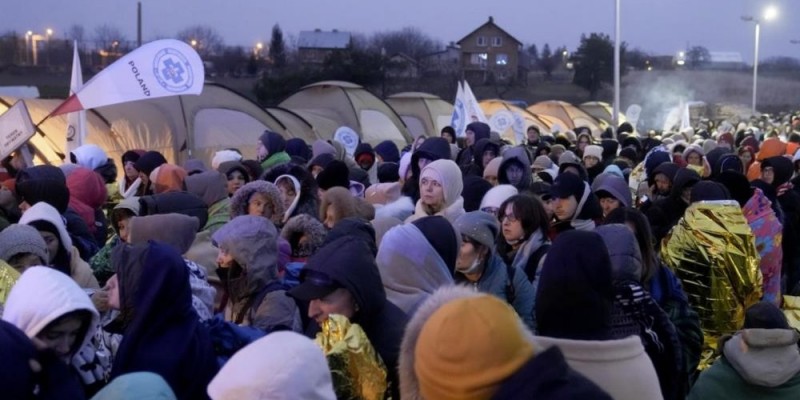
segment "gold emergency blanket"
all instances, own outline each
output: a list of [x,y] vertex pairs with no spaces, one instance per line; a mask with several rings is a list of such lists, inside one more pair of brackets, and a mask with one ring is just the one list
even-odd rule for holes
[[332,375],[334,387],[338,399],[380,400],[386,398],[388,385],[386,368],[383,362],[369,341],[364,331],[359,325],[351,323],[346,317],[339,315],[330,315],[327,321],[323,323],[322,330],[316,337],[316,342],[322,349],[327,358]]
[[0,260],[0,308],[5,303],[11,289],[18,279],[20,275],[14,268],[10,266],[4,261]]
[[[752,232],[738,204],[734,201],[712,201],[695,203],[688,208],[683,217],[662,242],[662,258],[669,267],[674,270],[689,298],[689,303],[699,314],[706,350],[713,350],[720,335],[733,333],[742,328],[745,311],[749,306],[759,301],[762,296],[762,277],[759,267],[759,257]],[[709,358],[705,353],[701,365],[701,370]]]
[[800,330],[800,297],[794,296],[784,295],[783,298],[782,307],[784,315],[786,316],[790,326],[796,330]]

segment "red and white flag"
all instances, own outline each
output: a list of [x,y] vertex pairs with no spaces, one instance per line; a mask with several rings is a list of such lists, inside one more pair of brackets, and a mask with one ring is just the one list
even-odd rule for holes
[[[66,146],[67,152],[71,152],[82,145],[85,138],[86,120],[86,111],[81,110],[76,112],[71,113],[67,116],[68,122],[66,141]],[[77,41],[74,41],[74,49],[72,71],[70,86],[70,96],[79,92],[83,86],[83,80],[80,59],[77,45]]]
[[147,43],[124,56],[103,70],[83,85],[83,87],[55,109],[50,116],[116,104],[147,99],[190,94],[197,95],[202,92],[204,81],[204,67],[201,58],[191,46],[179,40],[165,39]]

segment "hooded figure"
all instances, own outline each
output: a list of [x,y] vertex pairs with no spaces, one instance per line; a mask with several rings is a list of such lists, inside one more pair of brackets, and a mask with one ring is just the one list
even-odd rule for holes
[[520,193],[529,188],[532,182],[530,160],[524,147],[518,146],[507,150],[503,153],[503,161],[499,167],[498,178],[499,184],[510,184],[517,188]]
[[[327,319],[328,314],[319,305],[321,299],[327,296],[348,296],[352,301],[339,308],[329,310],[345,316],[362,327],[367,337],[386,365],[394,398],[399,398],[397,372],[397,364],[400,345],[408,316],[387,298],[374,257],[374,230],[371,238],[361,236],[359,227],[341,222],[336,228],[342,231],[332,238],[309,259],[301,276],[302,283],[289,291],[289,295],[298,300],[310,302],[307,314],[319,324]],[[316,331],[306,333],[314,335]]]
[[124,178],[119,183],[119,193],[122,198],[126,199],[135,196],[139,196],[144,194],[144,187],[141,186],[141,180],[138,175],[138,172],[135,168],[135,163],[145,151],[143,150],[131,150],[124,152],[121,158],[124,172]]
[[106,240],[107,230],[107,221],[103,211],[103,207],[108,199],[106,187],[101,176],[88,168],[78,167],[65,179],[70,193],[70,208],[76,211],[84,221],[90,233],[92,233],[94,240],[97,244],[104,244]]
[[488,139],[480,139],[474,144],[473,158],[472,162],[466,167],[462,167],[462,171],[465,176],[473,176],[482,177],[485,168],[491,160],[499,156],[500,156],[500,146],[499,144]]
[[744,329],[723,341],[720,346],[722,355],[714,364],[700,375],[688,396],[688,400],[703,399],[794,399],[800,397],[800,354],[797,343],[800,338],[796,330],[790,327],[780,309],[767,302],[761,302],[749,307],[745,317]]
[[267,130],[259,137],[259,142],[258,157],[261,162],[261,166],[265,172],[266,171],[273,167],[290,162],[290,157],[286,151],[286,140],[278,133]]
[[91,144],[87,144],[77,148],[70,153],[70,158],[73,163],[89,169],[100,175],[105,184],[112,184],[116,182],[118,171],[113,159],[108,158],[105,152],[98,146]]
[[[384,234],[378,249],[376,261],[388,300],[395,304],[408,315],[412,315],[418,306],[439,287],[453,283],[452,273],[445,262],[420,229],[413,224],[405,224],[393,228]],[[455,241],[455,234],[451,227],[449,234]]]
[[176,400],[175,394],[168,384],[162,377],[157,374],[149,372],[136,372],[120,376],[107,384],[103,389],[93,396],[91,400],[134,400],[147,399],[170,400]]
[[[419,180],[422,168],[429,163],[442,159],[447,160],[451,160],[451,154],[450,147],[446,139],[439,137],[427,138],[411,156],[410,163],[411,176],[405,182],[403,189],[403,194],[411,198],[415,202],[419,200],[420,194]],[[402,163],[399,171],[403,172]],[[404,174],[400,173],[402,179]]]
[[448,159],[441,159],[430,163],[422,169],[419,180],[420,198],[416,203],[414,214],[406,219],[406,223],[431,215],[439,215],[444,217],[451,223],[460,216],[464,214],[464,201],[461,195],[463,188],[462,174],[456,163]]
[[38,350],[30,339],[21,330],[10,323],[0,320],[0,346],[3,350],[3,361],[0,365],[0,384],[3,388],[3,397],[11,399],[40,399],[44,400],[69,398],[74,399],[80,399],[85,397],[83,389],[67,366],[51,353]]
[[[65,275],[50,268],[37,266],[27,269],[19,278],[11,291],[5,304],[3,319],[24,331],[29,338],[40,340],[63,361],[72,367],[74,372],[81,377],[82,382],[87,385],[102,382],[105,374],[110,366],[108,353],[99,354],[91,342],[99,323],[99,315],[88,295],[73,281]],[[63,338],[54,340],[53,336]]]
[[466,176],[463,181],[462,199],[464,199],[464,208],[466,212],[479,210],[480,204],[482,200],[488,191],[494,187],[481,177],[475,176]]
[[459,286],[442,287],[425,301],[410,321],[403,339],[400,366],[401,397],[408,400],[431,399],[502,399],[531,398],[564,399],[579,398],[603,400],[611,398],[595,385],[567,365],[561,352],[556,348],[543,351],[535,345],[533,335],[522,325],[512,309],[496,298]]
[[669,197],[656,201],[645,213],[652,228],[652,232],[658,244],[661,240],[680,219],[683,215],[690,202],[690,188],[700,181],[700,176],[693,170],[682,168],[677,171],[672,186]]
[[612,328],[612,316],[614,297],[611,261],[605,244],[600,236],[594,232],[568,231],[560,235],[554,242],[545,260],[536,297],[536,318],[539,335],[535,343],[544,348],[556,346],[564,353],[567,363],[617,399],[662,399],[658,376],[639,338],[613,339]]
[[160,152],[154,151],[148,151],[143,153],[136,162],[134,168],[140,173],[140,177],[142,184],[146,189],[146,194],[151,194],[150,187],[151,182],[149,178],[151,173],[160,166],[167,163],[166,159]]
[[596,196],[591,191],[589,184],[578,176],[570,173],[562,173],[556,179],[549,191],[556,200],[555,213],[557,221],[553,226],[557,234],[564,231],[574,229],[588,231],[594,230],[596,220],[602,219],[603,211]]
[[499,182],[498,183],[499,168],[503,161],[503,157],[497,157],[493,159],[485,166],[483,174],[483,178],[493,186],[497,186]]
[[255,181],[242,186],[234,195],[231,199],[231,219],[243,215],[248,215],[252,204],[258,199],[263,202],[263,207],[260,215],[269,220],[276,225],[282,225],[285,209],[279,189],[273,183],[262,181]]
[[375,146],[375,151],[380,159],[381,162],[384,163],[388,162],[399,163],[400,159],[400,153],[396,144],[390,140],[386,140],[381,142]]
[[208,222],[199,230],[214,232],[230,220],[230,200],[226,189],[227,181],[225,175],[216,171],[207,171],[188,176],[185,181],[186,190],[190,193],[194,194],[201,198],[208,208]]
[[623,339],[633,335],[640,337],[647,353],[654,365],[659,379],[661,391],[665,398],[672,399],[680,398],[687,383],[683,366],[681,341],[669,317],[650,296],[642,286],[642,256],[636,238],[629,228],[622,224],[607,224],[597,228],[596,232],[602,237],[608,250],[612,266],[615,296],[612,314],[612,334],[614,338]]
[[184,181],[187,176],[187,172],[182,168],[178,166],[170,164],[163,164],[154,170],[150,175],[150,179],[152,183],[153,193],[158,194],[168,192],[179,192],[185,189]]
[[268,332],[283,329],[302,331],[298,309],[294,302],[285,295],[285,289],[278,275],[277,232],[273,224],[261,217],[245,215],[235,218],[212,235],[214,245],[232,258],[232,262],[221,264],[217,272],[226,290],[227,300],[225,307],[225,319],[240,325],[251,326]]
[[375,209],[363,199],[353,196],[349,190],[339,187],[335,187],[325,192],[322,198],[320,209],[319,218],[328,229],[332,229],[339,221],[346,218],[355,217],[361,218],[367,220],[373,219],[375,215]]
[[292,332],[275,332],[248,345],[236,353],[225,365],[208,386],[208,394],[214,400],[269,399],[276,400],[336,400],[328,362],[318,344],[307,338]]
[[319,220],[307,214],[301,214],[294,217],[290,218],[281,231],[281,237],[291,246],[291,253],[289,262],[286,266],[286,274],[283,281],[293,287],[299,284],[300,273],[308,258],[315,253],[322,245],[325,239],[327,232],[325,228]]
[[69,206],[70,194],[64,173],[58,168],[48,165],[41,165],[23,169],[17,175],[15,187],[21,210],[41,202],[45,202],[55,208],[64,218],[67,230],[80,254],[83,259],[88,259],[99,250],[99,246],[82,217]]
[[[142,217],[132,217],[128,223],[129,236],[128,243],[133,245],[146,243],[150,241],[159,241],[173,246],[181,255],[186,254],[194,241],[198,228],[198,222],[196,218],[180,214],[162,214]],[[184,259],[189,275],[189,280],[192,292],[192,304],[201,321],[213,318],[215,289],[208,284],[205,269],[191,261]]]
[[783,257],[782,268],[783,274],[788,276],[787,289],[791,294],[800,291],[800,194],[790,181],[794,172],[792,160],[781,155],[763,160],[761,164],[762,171],[768,167],[772,167],[773,179],[770,184],[777,194],[777,200],[783,212],[783,236],[782,241]]
[[112,260],[117,269],[117,285],[111,289],[109,302],[113,304],[115,299],[120,310],[121,326],[124,335],[115,357],[111,374],[112,379],[128,373],[144,371],[156,373],[166,380],[178,398],[205,398],[205,388],[217,372],[218,368],[211,339],[207,330],[200,322],[191,304],[191,291],[186,266],[178,251],[168,245],[152,241],[141,245],[121,245],[114,249]]
[[674,184],[675,177],[680,168],[677,164],[670,162],[664,162],[654,168],[654,169],[651,175],[652,177],[648,179],[648,185],[650,188],[650,194],[647,201],[642,204],[641,208],[643,212],[657,201],[669,197],[672,188]]
[[[482,139],[490,139],[491,129],[489,125],[483,122],[472,122],[467,125],[465,132],[467,139],[466,147],[460,151],[456,159],[457,163],[460,167],[467,167],[471,164],[476,153],[475,144]],[[432,139],[431,137],[425,141]],[[448,151],[449,149],[449,142],[448,144]]]
[[592,189],[594,193],[598,198],[605,218],[613,210],[620,207],[632,207],[632,202],[631,193],[625,180],[615,175],[604,176],[601,173],[595,181],[596,187]]
[[[289,189],[294,190],[294,198],[289,205],[283,204],[287,207],[283,217],[286,219],[302,214],[307,214],[316,217],[318,213],[319,205],[319,200],[317,196],[316,184],[314,178],[301,166],[293,165],[284,172],[273,180],[282,192],[286,194],[291,194]],[[280,170],[280,168],[275,168],[272,170]],[[280,182],[284,182],[282,188]]]
[[229,197],[232,196],[242,186],[252,181],[252,179],[248,170],[241,161],[227,161],[220,164],[216,170],[223,174],[226,178],[226,187]]
[[44,239],[42,232],[47,233],[48,253],[50,260],[44,260],[54,268],[72,277],[78,285],[84,288],[94,288],[99,289],[99,285],[89,265],[81,259],[78,251],[73,245],[62,218],[54,208],[47,203],[41,202],[36,204],[25,212],[20,220],[20,224],[30,225],[37,229]]

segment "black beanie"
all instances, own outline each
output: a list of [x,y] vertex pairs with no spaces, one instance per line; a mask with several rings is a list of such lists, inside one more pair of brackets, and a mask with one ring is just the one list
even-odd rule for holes
[[701,181],[692,186],[690,197],[691,203],[706,201],[728,200],[732,198],[726,187],[719,183],[711,181]]
[[349,188],[350,181],[349,176],[350,172],[347,166],[344,162],[338,160],[330,161],[325,169],[317,175],[316,180],[318,187],[323,190],[327,190],[333,187],[340,187]]
[[400,180],[399,173],[399,164],[392,162],[384,162],[378,166],[377,176],[380,183],[393,182],[397,182]]
[[412,222],[423,234],[427,240],[440,256],[451,273],[455,270],[455,265],[459,250],[458,240],[455,230],[448,220],[440,216],[428,216],[416,220]]
[[760,301],[750,307],[746,310],[743,329],[791,329],[784,314],[778,307],[771,303],[766,301]]
[[481,202],[484,196],[492,187],[490,183],[482,178],[477,176],[466,176],[463,180],[463,187],[462,194],[464,210],[467,212],[475,211],[479,210]]
[[164,156],[160,153],[156,151],[149,151],[141,155],[134,165],[134,167],[136,170],[149,176],[151,172],[160,166],[167,163],[167,161]]

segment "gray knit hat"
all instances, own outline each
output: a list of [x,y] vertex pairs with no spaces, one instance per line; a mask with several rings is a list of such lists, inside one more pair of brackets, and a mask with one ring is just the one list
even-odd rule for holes
[[495,248],[495,241],[499,233],[499,227],[496,218],[491,214],[481,211],[471,211],[457,218],[454,224],[454,228],[463,236],[465,236],[491,249]]
[[13,224],[4,229],[0,234],[0,259],[7,262],[14,256],[19,254],[28,253],[36,255],[44,262],[49,261],[47,246],[44,240],[36,229],[30,225],[18,224]]

